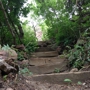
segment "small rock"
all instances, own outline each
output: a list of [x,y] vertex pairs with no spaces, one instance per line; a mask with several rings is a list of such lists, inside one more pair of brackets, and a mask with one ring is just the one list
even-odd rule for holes
[[13,90],[15,89],[9,88],[5,89],[8,90]]
[[18,56],[15,50],[11,49],[8,50],[9,55],[8,57],[9,61],[10,59],[17,60],[17,56]]
[[84,85],[86,85],[86,83],[81,84]]
[[78,72],[78,69],[77,68],[73,68],[73,70],[72,68],[70,72]]
[[16,49],[25,51],[25,47],[22,43],[21,45],[18,45],[14,46]]
[[29,63],[29,61],[27,60],[23,60],[22,63],[22,65],[28,65]]

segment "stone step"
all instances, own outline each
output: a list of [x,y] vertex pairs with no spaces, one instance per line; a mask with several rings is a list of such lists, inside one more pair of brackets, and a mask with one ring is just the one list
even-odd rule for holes
[[[30,71],[34,74],[40,74],[51,73],[55,71],[56,69],[60,71],[61,72],[67,70],[67,65],[68,61],[66,60],[61,60],[60,62],[50,63],[44,65],[36,66],[29,66]],[[47,60],[47,62],[48,62],[48,61]]]
[[50,51],[46,52],[38,52],[32,53],[31,57],[54,57],[58,56],[58,52],[56,51]]
[[40,47],[46,47],[52,43],[48,40],[46,41],[38,41],[37,46]]
[[29,63],[30,65],[37,66],[43,65],[52,64],[59,62],[63,62],[66,58],[65,57],[61,57],[57,56],[59,57],[53,57],[49,58],[51,57],[45,58],[30,58]]
[[[71,83],[78,83],[78,81],[83,82],[90,79],[90,71],[84,71],[80,72],[75,72],[61,73],[48,74],[34,75],[29,78],[31,78],[35,81],[39,81],[45,83],[59,84],[66,84],[66,82],[63,80],[68,79],[69,79],[73,82]],[[67,82],[68,85],[70,83],[68,82]]]
[[38,50],[37,48],[35,52],[42,52],[53,51],[50,47],[39,47]]

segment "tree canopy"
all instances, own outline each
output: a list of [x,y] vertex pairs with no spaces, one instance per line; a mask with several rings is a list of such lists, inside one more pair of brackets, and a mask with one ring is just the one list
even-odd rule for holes
[[[33,12],[32,13],[31,17],[34,18],[34,21],[35,23],[37,19],[38,24],[43,30],[44,35],[46,39],[53,39],[58,45],[62,43],[66,45],[70,44],[71,43],[75,43],[75,42],[85,30],[89,28],[90,18],[89,20],[90,12],[90,5],[89,0],[54,0],[34,0],[25,6],[23,5],[28,1],[26,0],[0,0],[0,33],[0,40],[1,44],[3,44],[13,42],[14,44],[17,43],[22,43],[22,41],[21,39],[23,38],[24,34],[21,21],[19,20],[20,16],[22,16],[26,17],[29,12]],[[42,17],[43,21],[41,24],[40,21],[39,17]],[[34,31],[35,31],[35,26],[34,29],[33,27]],[[8,42],[9,40],[11,41],[10,42]],[[11,38],[11,40],[10,40],[10,36]],[[4,42],[3,40],[4,38]]]
[[29,6],[25,7],[23,6],[26,1],[27,0],[0,0],[0,40],[1,44],[5,44],[10,43],[16,44],[17,39],[20,43],[22,42],[21,39],[23,36],[24,35],[23,30],[21,26],[21,24],[19,18],[20,15],[26,16],[29,11]]

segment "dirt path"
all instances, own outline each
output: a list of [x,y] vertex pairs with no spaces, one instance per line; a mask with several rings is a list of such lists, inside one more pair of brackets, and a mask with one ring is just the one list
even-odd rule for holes
[[35,81],[32,81],[32,79],[28,77],[20,75],[19,75],[16,81],[11,81],[13,80],[5,82],[2,86],[2,88],[0,85],[0,90],[90,90],[90,81],[89,80],[86,82],[82,84],[84,85],[74,85],[76,84],[72,85],[66,85],[68,84],[64,85],[54,84],[47,83],[43,83]]
[[31,81],[33,80],[29,77],[24,76],[20,75],[19,75],[16,81],[8,81],[5,83],[4,83],[3,87],[0,87],[0,90],[90,90],[89,82],[87,85],[82,85],[84,86],[80,85],[62,85],[54,84],[46,83],[42,83],[35,81]]

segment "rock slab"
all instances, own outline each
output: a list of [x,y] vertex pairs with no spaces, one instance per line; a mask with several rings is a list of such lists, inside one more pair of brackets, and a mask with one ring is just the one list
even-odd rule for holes
[[87,80],[90,79],[90,71],[82,71],[84,72],[79,72],[65,73],[58,73],[54,74],[56,73],[52,74],[45,74],[39,75],[35,75],[31,77],[33,80],[43,82],[55,84],[65,84],[67,83],[63,81],[66,79],[70,79],[72,82],[73,83],[77,83],[78,81],[82,82]]
[[56,51],[49,51],[47,52],[37,52],[32,54],[31,56],[34,57],[54,57],[58,56],[58,52]]
[[29,66],[30,71],[35,74],[42,74],[51,73],[55,71],[55,69],[61,70],[59,71],[61,72],[67,70],[67,60],[61,60],[60,62],[52,63],[47,64],[38,66]]

